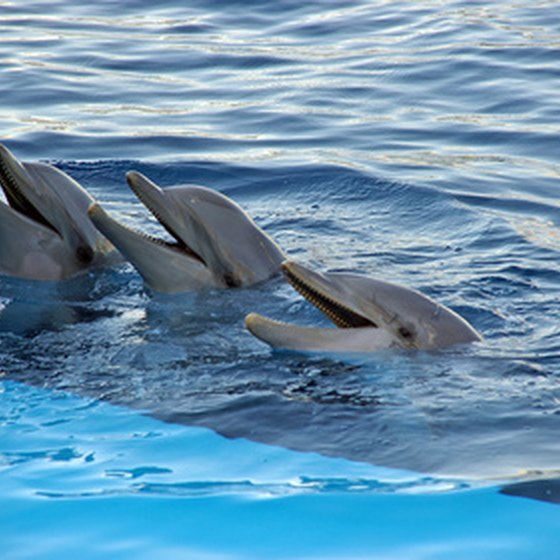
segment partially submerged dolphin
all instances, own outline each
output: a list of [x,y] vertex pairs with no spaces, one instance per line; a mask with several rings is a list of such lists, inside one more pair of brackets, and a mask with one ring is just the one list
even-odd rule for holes
[[318,273],[300,264],[287,261],[281,264],[285,275],[292,286],[333,321],[339,329],[303,327],[269,319],[255,313],[249,314],[245,320],[246,327],[253,335],[274,347],[291,350],[341,352],[368,352],[390,348],[423,349],[432,349],[481,340],[481,336],[467,321],[451,310],[414,290],[386,282],[352,274],[338,273]]
[[134,230],[110,217],[97,203],[90,208],[89,214],[96,227],[113,243],[138,271],[148,285],[157,292],[173,293],[211,288],[226,288],[247,286],[266,280],[279,272],[281,263],[286,258],[273,240],[233,201],[219,192],[200,186],[186,185],[162,189],[140,173],[132,171],[127,174],[128,184],[141,201],[175,240],[170,242]]
[[98,232],[89,219],[87,211],[94,200],[75,180],[49,164],[21,162],[4,146],[0,143],[0,184],[8,204],[0,200],[0,274],[35,280],[62,280],[90,267],[116,262],[120,257],[111,243]]

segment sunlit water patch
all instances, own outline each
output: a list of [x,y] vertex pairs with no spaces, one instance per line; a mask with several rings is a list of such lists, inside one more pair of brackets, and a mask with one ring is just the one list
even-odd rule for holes
[[[449,555],[463,560],[478,554],[495,554],[507,559],[543,557],[557,541],[558,521],[554,507],[545,501],[522,500],[455,479],[433,478],[420,473],[390,469],[255,444],[245,440],[227,440],[208,430],[163,423],[124,408],[4,381],[0,383],[0,429],[2,448],[0,455],[0,489],[3,499],[0,540],[5,558],[100,558],[154,558],[163,553],[181,557],[214,558],[309,558],[344,557],[434,558]],[[513,485],[508,493],[525,495]],[[547,485],[539,490],[546,495]]]

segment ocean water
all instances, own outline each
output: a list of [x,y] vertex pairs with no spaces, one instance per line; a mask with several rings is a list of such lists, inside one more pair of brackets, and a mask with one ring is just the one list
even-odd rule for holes
[[355,271],[417,288],[464,315],[485,337],[483,343],[432,352],[385,352],[359,357],[274,352],[244,331],[243,318],[250,310],[304,325],[328,322],[279,279],[248,289],[165,296],[150,293],[129,264],[53,284],[0,278],[0,546],[4,558],[227,558],[540,559],[554,556],[560,542],[560,296],[560,166],[558,159],[560,112],[560,14],[556,2],[351,1],[105,1],[79,5],[61,1],[0,2],[0,140],[22,159],[50,161],[75,178],[120,220],[157,233],[160,229],[125,184],[125,172],[138,169],[162,186],[196,183],[215,188],[238,202],[292,258],[324,270]]

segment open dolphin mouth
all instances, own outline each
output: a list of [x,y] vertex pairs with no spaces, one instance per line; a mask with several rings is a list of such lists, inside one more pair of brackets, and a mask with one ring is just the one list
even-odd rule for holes
[[0,144],[0,185],[5,194],[8,203],[11,208],[35,222],[40,224],[48,228],[60,236],[60,232],[57,229],[39,210],[29,199],[25,193],[24,180],[17,177],[18,174],[24,177],[28,174],[25,169],[6,147]]
[[256,313],[250,313],[245,320],[246,327],[255,336],[273,347],[294,350],[313,351],[368,352],[375,349],[383,349],[397,346],[401,347],[405,345],[398,342],[392,333],[379,327],[375,321],[361,314],[343,300],[343,296],[339,297],[335,290],[330,290],[325,278],[293,262],[286,261],[281,264],[284,276],[294,289],[332,321],[339,328],[301,326],[268,318]]
[[[205,266],[208,266],[203,257],[199,254],[186,242],[182,236],[177,233],[169,222],[163,215],[158,206],[145,194],[144,190],[138,187],[136,179],[137,174],[134,172],[127,173],[127,181],[131,189],[138,198],[170,236],[172,240],[167,239],[138,229],[121,223],[120,227],[127,230],[141,239],[148,242],[164,248],[168,249],[195,260]],[[94,220],[104,212],[97,203],[90,208],[89,213]]]
[[206,257],[192,247],[193,239],[196,235],[183,226],[181,213],[172,197],[139,173],[129,172],[126,177],[130,187],[143,204],[150,212],[169,236],[151,234],[122,223],[112,217],[98,204],[93,204],[88,211],[89,216],[96,228],[112,242],[126,259],[133,265],[143,278],[145,283],[156,292],[171,293],[204,289],[221,285],[213,277]]
[[159,237],[135,230],[140,235],[146,239],[153,242],[184,254],[198,261],[206,266],[207,264],[201,256],[189,246],[181,236],[175,232],[171,225],[162,215],[158,208],[145,193],[143,189],[139,187],[136,179],[137,175],[134,171],[127,174],[127,181],[131,189],[138,198],[156,219],[161,226],[166,230],[173,239],[173,241],[169,241]]
[[337,327],[346,329],[350,328],[377,327],[375,323],[363,316],[357,313],[341,302],[335,299],[332,294],[328,294],[322,290],[316,285],[312,284],[307,280],[297,273],[297,270],[291,262],[287,261],[282,264],[282,270],[286,278],[293,288],[331,320]]
[[96,227],[114,244],[143,277],[145,282],[155,291],[173,293],[211,288],[236,288],[250,285],[266,280],[276,274],[284,257],[280,249],[233,200],[215,190],[193,184],[183,184],[168,188],[161,188],[147,177],[136,171],[131,171],[126,174],[129,187],[171,238],[171,242],[160,237],[130,229],[109,216],[98,205],[90,209],[89,214]]
[[[126,230],[133,234],[140,239],[153,244],[173,251],[193,259],[206,266],[206,264],[201,256],[199,255],[181,239],[178,235],[174,233],[171,227],[160,217],[156,211],[147,206],[147,207],[157,220],[160,225],[169,233],[173,240],[165,239],[138,229],[127,224],[119,223],[119,228]],[[99,221],[105,213],[100,204],[96,203],[89,208],[88,213],[93,221],[99,224]]]

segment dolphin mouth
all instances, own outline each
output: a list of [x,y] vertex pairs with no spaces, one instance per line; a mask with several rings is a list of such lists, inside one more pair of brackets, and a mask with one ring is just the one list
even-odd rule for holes
[[322,287],[321,276],[314,280],[314,275],[307,274],[305,269],[289,261],[284,261],[281,266],[284,276],[294,289],[332,321],[339,328],[302,326],[271,319],[255,313],[251,313],[245,317],[245,326],[254,336],[273,347],[288,350],[304,351],[349,352],[369,352],[374,349],[385,349],[395,346],[395,340],[390,332],[381,328],[373,321],[355,311],[328,290],[328,284]]
[[27,172],[23,166],[11,153],[6,147],[0,144],[0,184],[5,195],[9,206],[15,211],[21,214],[31,220],[49,229],[61,237],[61,233],[58,230],[39,210],[29,199],[25,193],[25,181],[31,181],[27,176]]
[[352,309],[331,291],[324,277],[312,273],[303,267],[290,261],[284,261],[281,266],[284,276],[293,288],[334,323],[339,328],[302,326],[271,319],[255,313],[251,313],[245,317],[245,326],[253,335],[273,347],[291,350],[316,351],[348,351],[367,352],[374,348],[387,348],[394,345],[394,339],[388,331],[380,328],[375,322]]
[[301,275],[290,261],[285,261],[281,266],[284,276],[294,289],[332,321],[338,328],[347,329],[370,327],[378,328],[378,325],[369,319],[357,313],[339,301],[331,294],[327,293],[317,285],[312,283],[309,278],[305,278]]
[[129,229],[145,240],[178,252],[195,260],[207,267],[208,266],[203,257],[194,250],[180,235],[176,233],[171,225],[163,216],[154,203],[146,196],[141,188],[138,188],[135,178],[135,172],[129,172],[127,175],[127,181],[131,189],[142,203],[173,239],[173,241],[166,240],[162,237],[158,237],[128,226]]
[[[119,227],[130,232],[140,239],[148,243],[170,250],[199,262],[205,266],[207,265],[202,258],[196,253],[178,236],[172,232],[161,219],[159,219],[158,215],[152,211],[157,220],[168,232],[173,238],[173,240],[165,239],[138,229],[127,224],[119,223]],[[100,219],[104,212],[98,203],[92,205],[88,211],[89,216],[95,221]]]

